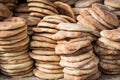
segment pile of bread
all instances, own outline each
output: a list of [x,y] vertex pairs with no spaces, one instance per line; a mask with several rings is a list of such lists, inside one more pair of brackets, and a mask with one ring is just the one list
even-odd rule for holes
[[[120,74],[120,45],[119,47],[120,42],[119,35],[120,35],[119,20],[118,21],[119,15],[119,0],[105,0],[103,6],[103,0],[28,0],[24,3],[18,3],[19,0],[0,0],[0,58],[0,65],[1,73],[7,76],[14,77],[22,77],[31,76],[33,73],[37,77],[43,79],[58,79],[63,78],[67,80],[95,80],[99,78],[102,72],[106,74]],[[30,35],[30,41],[28,36],[28,35]],[[28,46],[30,42],[30,47]],[[34,58],[35,62],[32,60]],[[34,64],[35,68],[33,69]],[[18,6],[16,6],[17,2]],[[98,66],[100,67],[98,70]],[[11,17],[16,16],[18,17]]]
[[97,42],[97,46],[95,46],[95,50],[98,55],[99,55],[100,59],[100,63],[99,66],[100,64],[100,69],[103,73],[108,74],[120,74],[120,36],[119,38],[120,34],[120,29],[118,28],[119,29],[109,30],[104,30],[100,33],[101,35],[101,37],[99,38]]
[[93,3],[91,8],[83,9],[80,11],[80,16],[77,17],[78,22],[79,20],[78,24],[88,25],[90,27],[95,29],[95,31],[91,32],[93,34],[99,37],[99,32],[103,30],[110,29],[114,29],[118,27],[119,23],[118,18],[111,12],[109,10],[106,6],[103,5],[98,3]]
[[15,17],[11,17],[13,18],[10,18],[2,22],[0,22],[0,65],[1,73],[2,73],[8,76],[15,77],[24,77],[33,75],[32,71],[33,69],[33,62],[29,55],[28,48],[29,38],[27,34],[27,26],[25,20],[21,18]]
[[48,0],[27,0],[29,9],[28,9],[30,12],[30,14],[28,15],[32,16],[42,18],[48,15],[56,15],[58,12],[55,7],[53,3]]
[[55,41],[56,39],[58,44],[55,48],[55,50],[56,54],[60,55],[61,58],[60,63],[61,66],[64,67],[63,72],[64,72],[64,76],[65,80],[95,80],[100,77],[100,73],[98,69],[98,65],[99,59],[94,55],[93,51],[93,47],[91,43],[93,40],[93,39],[90,34],[85,31],[87,29],[85,28],[84,30],[84,26],[82,26],[80,27],[83,27],[82,30],[78,30],[78,28],[76,31],[76,27],[78,27],[81,25],[79,25],[72,23],[60,23],[58,26],[57,24],[57,28],[61,30],[59,31],[54,35],[52,37]]
[[105,0],[104,3],[114,14],[118,16],[119,19],[120,17],[120,1],[118,0]]
[[72,8],[74,13],[76,16],[80,14],[81,9],[91,8],[92,4],[97,3],[102,3],[102,1],[100,0],[77,0],[75,3],[73,8]]
[[74,22],[76,21],[70,17],[63,15],[55,15],[53,16],[47,16],[42,19],[39,23],[36,28],[33,28],[33,31],[36,33],[32,36],[32,40],[30,46],[31,44],[32,53],[29,55],[34,59],[35,59],[36,62],[35,63],[36,68],[35,68],[33,72],[35,75],[36,76],[43,79],[56,79],[63,78],[63,66],[62,68],[59,64],[60,60],[60,56],[55,53],[55,47],[57,44],[57,42],[56,41],[52,39],[52,35],[53,35],[57,32],[58,32],[57,26],[59,23],[66,22],[68,23],[69,21]]

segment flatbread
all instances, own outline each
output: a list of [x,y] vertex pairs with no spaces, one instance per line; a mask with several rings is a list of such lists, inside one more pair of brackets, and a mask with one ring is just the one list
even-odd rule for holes
[[49,74],[59,74],[63,73],[63,70],[62,69],[54,70],[46,69],[41,67],[37,67],[38,70]]
[[24,28],[26,23],[24,19],[19,17],[11,17],[13,18],[9,18],[4,21],[5,22],[0,22],[1,26],[0,24],[0,30],[13,30],[19,28]]
[[59,74],[51,74],[45,73],[41,71],[37,70],[39,69],[34,69],[33,71],[34,75],[42,79],[59,79],[63,78],[63,73]]
[[120,50],[120,42],[118,42],[112,41],[106,38],[102,37],[98,39],[100,40],[99,41],[106,45],[118,50]]
[[24,32],[22,31],[27,30],[27,26],[24,26],[24,27],[14,30],[4,31],[0,31],[0,38],[5,38],[13,36],[18,34],[19,33]]
[[[90,27],[78,24],[72,23],[61,23],[57,25],[57,28],[62,30],[73,31],[78,31],[81,32],[79,31],[84,32],[90,32],[95,31],[95,29]],[[74,26],[74,27],[73,28],[73,26]]]
[[58,44],[55,48],[55,52],[58,54],[75,54],[73,53],[82,48],[90,45],[90,41],[88,40],[84,40],[86,41],[82,41],[70,43],[62,44]]
[[58,43],[54,40],[46,37],[39,36],[34,35],[33,37],[32,35],[32,40],[37,40],[43,42],[44,42],[55,43],[53,44]]
[[34,54],[45,55],[56,55],[55,51],[49,51],[45,50],[47,51],[39,50],[32,50],[33,55]]
[[[92,5],[92,9],[98,14],[99,14],[100,17],[108,23],[114,26],[115,27],[117,27],[119,24],[118,18],[116,17],[117,16],[112,13],[108,11],[110,10],[105,8],[108,8],[103,5],[98,3],[96,3]],[[107,15],[107,16],[106,17],[106,15]]]
[[33,3],[28,3],[28,6],[31,7],[38,7],[47,9],[52,11],[56,13],[58,13],[58,12],[55,8],[55,7],[48,5],[44,4],[44,3],[32,2]]
[[60,61],[60,57],[56,55],[47,56],[45,55],[41,55],[30,53],[30,56],[34,59],[44,61]]
[[62,56],[61,55],[61,59],[68,62],[74,62],[72,63],[76,62],[80,62],[90,58],[91,57],[93,57],[93,52],[92,51],[88,51],[90,52],[83,53],[76,56],[64,56],[66,55]]
[[47,63],[49,64],[43,64],[35,63],[35,67],[36,66],[44,68],[53,70],[57,69],[61,69],[64,68],[59,65],[55,65]]
[[79,32],[71,31],[73,32],[67,31],[58,31],[57,33],[52,36],[52,39],[56,40],[60,40],[68,38],[81,38],[85,36],[90,36],[90,34],[89,33]]
[[97,54],[101,56],[116,55],[116,56],[119,55],[120,55],[120,51],[118,50],[112,50],[104,48],[97,46],[94,47],[94,48]]
[[73,62],[67,62],[63,60],[60,61],[60,65],[63,67],[78,68],[80,68],[87,64],[89,64],[87,63],[94,59],[94,57],[93,57],[91,58],[90,58],[80,62],[76,62],[72,63]]
[[34,48],[34,47],[37,48],[42,48],[40,47],[47,48],[55,48],[56,46],[56,44],[45,42],[36,41],[32,41],[30,44],[30,46]]
[[35,32],[42,33],[44,32],[49,33],[53,33],[53,34],[57,32],[58,30],[50,28],[47,28],[38,27],[31,29]]
[[120,29],[118,28],[119,29],[109,30],[104,30],[100,32],[100,34],[101,36],[114,41],[120,41],[120,36],[119,38],[120,33]]
[[77,76],[82,75],[88,75],[93,73],[97,71],[98,71],[98,67],[93,67],[93,68],[89,70],[85,70],[75,69],[67,68],[67,67],[63,69],[63,72],[69,74]]
[[53,3],[55,4],[55,5],[60,14],[68,16],[74,19],[75,17],[71,7],[67,4],[62,2],[57,1]]

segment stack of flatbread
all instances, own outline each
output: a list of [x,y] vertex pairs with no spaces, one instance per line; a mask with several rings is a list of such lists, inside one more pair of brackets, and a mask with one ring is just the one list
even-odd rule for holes
[[[120,0],[105,0],[104,3],[115,15],[118,15],[116,16],[120,19]],[[120,20],[119,20],[119,21],[120,21]]]
[[95,46],[95,50],[98,55],[99,55],[100,59],[100,69],[103,73],[108,74],[120,74],[120,29],[118,28],[119,29],[109,30],[104,30],[100,33],[101,35],[101,37],[99,38],[97,42],[97,46]]
[[59,64],[60,60],[60,56],[55,53],[55,48],[57,44],[57,42],[56,41],[52,39],[52,35],[53,35],[58,31],[57,26],[59,23],[66,22],[66,23],[71,22],[75,22],[75,20],[70,17],[62,15],[55,15],[53,16],[47,16],[42,19],[38,24],[36,28],[33,28],[33,30],[35,33],[32,37],[32,41],[30,45],[32,49],[32,53],[30,55],[34,60],[35,58],[36,63],[35,64],[36,67],[33,72],[34,72],[34,75],[40,78],[45,79],[56,79],[63,78],[63,66],[62,68]]
[[22,77],[31,76],[32,74],[33,66],[33,62],[30,57],[29,54],[28,49],[28,45],[29,39],[27,33],[27,26],[25,20],[22,18],[16,17],[12,17],[3,22],[0,22],[0,65],[1,73],[7,76],[14,77]]
[[58,11],[56,9],[54,4],[48,0],[27,0],[29,8],[30,14],[28,15],[32,16],[42,18],[48,15],[54,15],[58,14]]
[[52,36],[52,39],[57,40],[58,45],[55,48],[55,53],[61,56],[60,64],[63,68],[64,66],[63,73],[64,71],[64,76],[65,80],[96,80],[98,77],[99,79],[100,73],[98,69],[98,65],[99,59],[95,56],[93,52],[93,48],[91,42],[93,41],[93,37],[87,32],[90,31],[90,30],[85,27],[81,25],[81,26],[77,24],[71,23],[61,23],[57,25],[57,28],[61,30],[57,32],[57,33]]
[[14,14],[8,9],[9,8],[4,5],[4,4],[0,3],[0,21],[10,17]]
[[103,30],[109,29],[113,29],[118,27],[119,26],[119,22],[117,16],[111,12],[110,11],[107,7],[103,5],[98,3],[94,3],[91,8],[82,9],[80,12],[80,14],[81,15],[77,16],[78,23],[76,23],[84,26],[88,26],[93,29],[95,30],[91,32],[92,34],[99,37],[99,32]]
[[81,9],[89,8],[93,5],[91,4],[97,3],[101,3],[101,0],[78,0],[76,1],[74,6],[75,6],[73,9],[73,11],[75,15],[79,15]]
[[10,10],[14,10],[17,5],[16,5],[18,2],[18,0],[0,0],[0,3],[2,3],[7,6]]
[[23,3],[25,4],[20,4],[15,8],[14,12],[14,16],[28,16],[29,14],[29,10],[28,12],[29,7],[28,7],[27,3]]

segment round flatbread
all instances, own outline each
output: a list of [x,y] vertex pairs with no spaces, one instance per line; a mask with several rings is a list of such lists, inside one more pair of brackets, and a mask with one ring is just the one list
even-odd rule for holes
[[63,78],[63,73],[59,74],[49,74],[41,71],[37,69],[34,69],[33,71],[34,75],[42,79],[59,79]]
[[67,4],[62,2],[57,1],[53,3],[55,4],[55,5],[60,14],[68,16],[74,19],[75,17],[71,7]]
[[34,59],[44,61],[60,61],[60,57],[56,55],[47,56],[45,55],[41,55],[30,53],[30,56]]
[[55,48],[55,52],[58,54],[75,54],[73,53],[80,49],[84,47],[86,47],[90,45],[90,41],[88,40],[84,40],[86,41],[82,41],[70,43],[62,44],[58,44]]

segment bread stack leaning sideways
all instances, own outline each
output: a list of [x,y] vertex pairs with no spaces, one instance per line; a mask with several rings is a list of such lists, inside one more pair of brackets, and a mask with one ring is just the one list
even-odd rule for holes
[[118,16],[119,20],[120,18],[120,0],[105,0],[104,3],[114,14]]
[[18,1],[19,0],[0,0],[0,3],[2,3],[10,9],[11,11],[14,10],[17,5]]
[[14,12],[14,16],[19,16],[17,17],[22,16],[28,16],[29,14],[29,10],[28,12],[29,7],[28,7],[27,3],[23,3],[25,4],[20,4],[15,8]]
[[57,28],[61,31],[59,31],[54,35],[52,37],[55,41],[56,39],[58,44],[55,48],[55,53],[61,56],[60,64],[63,68],[64,66],[63,73],[64,71],[64,76],[65,80],[95,80],[100,77],[100,73],[98,69],[98,65],[99,59],[94,55],[93,51],[93,47],[91,43],[93,41],[93,37],[87,32],[91,31],[91,29],[88,29],[87,26],[85,28],[84,26],[72,23],[61,23],[57,25]]
[[32,36],[31,49],[32,47],[32,53],[30,54],[33,59],[35,59],[36,63],[35,62],[36,68],[33,72],[34,72],[34,75],[40,78],[45,79],[56,79],[63,78],[63,66],[62,68],[59,64],[60,60],[60,56],[55,53],[55,48],[57,44],[57,42],[56,41],[52,39],[52,35],[53,35],[58,31],[57,27],[57,23],[58,24],[62,22],[66,22],[67,23],[71,21],[71,22],[75,22],[75,20],[67,16],[61,15],[56,15],[52,16],[47,16],[45,17],[41,20],[36,28],[33,28],[33,30],[35,33],[36,34]]
[[27,26],[25,20],[22,18],[16,17],[12,17],[3,22],[0,22],[0,65],[1,73],[7,76],[14,77],[22,77],[31,76],[32,74],[33,66],[33,62],[30,57],[29,54],[28,49],[28,45],[29,39],[27,33]]
[[109,30],[104,30],[100,33],[101,35],[102,36],[98,39],[97,44],[97,46],[95,46],[95,50],[98,55],[99,55],[100,59],[100,63],[99,66],[100,64],[100,69],[103,73],[108,74],[120,74],[120,29],[118,28],[119,29]]
[[118,27],[119,26],[119,22],[117,17],[115,16],[117,15],[115,15],[111,12],[110,11],[107,7],[103,5],[98,3],[94,3],[94,5],[93,3],[91,8],[82,9],[80,12],[80,14],[81,15],[77,16],[78,23],[77,24],[89,26],[91,28],[95,30],[90,33],[98,37],[100,36],[99,33],[100,31],[108,29],[114,29]]
[[55,7],[53,3],[48,0],[27,0],[29,8],[30,14],[28,15],[32,16],[42,18],[48,15],[54,15],[58,13],[58,12]]
[[73,13],[74,11],[75,15],[79,15],[81,9],[89,8],[93,5],[91,4],[97,3],[101,3],[101,0],[78,0],[76,1],[74,6],[75,6],[73,9]]

